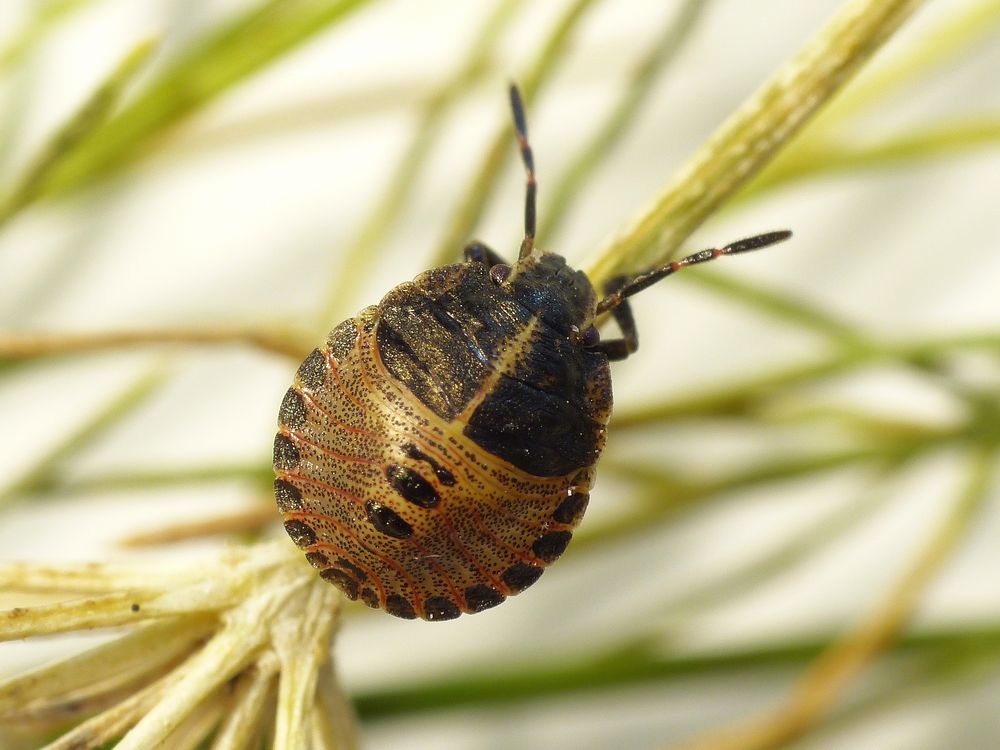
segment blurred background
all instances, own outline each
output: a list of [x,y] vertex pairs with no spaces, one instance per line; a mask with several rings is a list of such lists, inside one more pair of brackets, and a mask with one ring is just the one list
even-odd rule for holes
[[[614,367],[616,414],[586,521],[567,553],[533,588],[495,610],[445,623],[404,622],[352,605],[335,648],[370,748],[659,748],[784,703],[808,664],[841,634],[884,606],[943,525],[955,522],[956,544],[927,577],[915,615],[822,721],[791,745],[798,748],[996,748],[1000,740],[1000,494],[993,474],[1000,426],[1000,255],[996,252],[1000,182],[1000,2],[939,0],[927,4],[807,132],[686,244],[691,251],[771,229],[794,229],[791,242],[666,281],[635,300],[642,345],[636,356]],[[146,0],[5,0],[0,15],[0,333],[99,335],[115,331],[262,331],[305,353],[337,322],[431,265],[453,260],[474,236],[513,258],[522,230],[523,176],[510,129],[506,85],[515,79],[534,92],[528,114],[539,179],[540,246],[580,264],[643,208],[692,151],[835,12],[840,0],[545,2]],[[55,356],[0,354],[0,555],[4,560],[184,559],[232,540],[232,534],[124,549],[122,539],[203,519],[230,518],[242,537],[282,532],[253,522],[272,512],[270,454],[277,407],[298,362],[279,350],[224,343],[108,347]],[[7,675],[107,637],[91,634],[0,645],[0,674]]]

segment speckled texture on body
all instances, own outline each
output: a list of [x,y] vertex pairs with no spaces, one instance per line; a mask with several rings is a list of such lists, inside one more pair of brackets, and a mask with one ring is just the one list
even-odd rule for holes
[[544,569],[562,554],[585,510],[612,405],[608,357],[585,349],[573,338],[593,321],[595,297],[587,279],[557,256],[535,251],[498,284],[484,264],[472,262],[435,269],[391,290],[380,304],[335,327],[325,344],[306,357],[282,402],[275,445],[276,497],[289,534],[324,578],[365,603],[406,619],[445,620],[491,608],[536,582]]

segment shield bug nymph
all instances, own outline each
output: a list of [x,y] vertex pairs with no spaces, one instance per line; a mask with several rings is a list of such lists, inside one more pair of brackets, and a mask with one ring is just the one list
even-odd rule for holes
[[[380,303],[335,326],[324,344],[306,356],[282,402],[274,445],[275,493],[287,533],[324,577],[352,598],[406,619],[445,620],[491,608],[532,585],[564,551],[585,511],[613,405],[609,362],[626,358],[638,348],[637,330],[627,298],[681,269],[720,257],[755,250],[789,238],[790,231],[771,232],[698,253],[636,275],[616,278],[598,294],[585,274],[569,267],[561,256],[535,248],[535,173],[520,94],[512,85],[510,95],[515,130],[527,177],[524,239],[512,265],[483,243],[473,242],[464,249],[464,262],[429,270],[389,291]],[[621,337],[602,341],[595,322],[609,312],[621,330]]]

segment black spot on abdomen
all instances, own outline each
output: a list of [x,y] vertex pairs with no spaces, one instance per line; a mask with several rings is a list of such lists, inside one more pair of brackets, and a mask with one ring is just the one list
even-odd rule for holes
[[284,527],[289,536],[295,544],[301,548],[308,547],[315,544],[317,540],[314,530],[304,522],[300,520],[289,520],[284,523]]
[[306,553],[306,560],[315,568],[321,570],[329,566],[330,562],[328,558],[324,553],[315,551]]
[[325,382],[327,373],[327,363],[324,354],[318,349],[314,349],[301,364],[298,369],[296,374],[299,381],[305,388],[314,391],[319,390]]
[[335,584],[344,592],[346,596],[352,600],[358,599],[359,587],[358,582],[348,573],[336,567],[329,567],[319,573],[323,579]]
[[456,483],[456,478],[449,470],[441,466],[436,460],[420,451],[415,444],[409,443],[403,446],[403,451],[405,455],[416,460],[426,462],[431,468],[440,482],[446,486],[454,486]]
[[503,582],[508,588],[511,594],[515,594],[524,590],[536,582],[540,577],[544,571],[542,568],[532,565],[524,563],[516,563],[504,571],[501,577]]
[[416,619],[416,613],[411,603],[405,598],[397,594],[392,594],[387,597],[385,605],[385,611],[389,614],[404,619]]
[[410,468],[397,465],[391,465],[386,470],[386,476],[393,489],[405,500],[424,509],[434,508],[440,501],[440,497],[434,487],[417,472]]
[[297,429],[305,423],[307,418],[307,413],[302,396],[293,388],[287,390],[282,402],[279,411],[279,424],[293,430]]
[[454,619],[460,616],[460,611],[456,605],[446,597],[440,596],[433,596],[425,600],[423,604],[424,613],[427,620],[433,621]]
[[276,470],[291,470],[298,466],[301,459],[299,450],[293,441],[285,435],[279,433],[275,438],[273,449],[273,465]]
[[369,500],[365,504],[366,516],[375,529],[384,535],[399,539],[409,538],[413,533],[413,527],[392,509],[380,503]]
[[366,587],[360,591],[360,599],[369,607],[376,610],[379,606],[379,600],[377,595],[374,590],[369,587]]
[[553,519],[558,522],[569,525],[576,525],[585,512],[589,502],[589,494],[574,492],[564,499],[555,510],[553,514]]
[[567,531],[552,531],[538,537],[534,542],[532,546],[533,553],[540,559],[547,563],[551,563],[558,559],[565,550],[572,538],[572,534]]
[[334,328],[330,333],[327,340],[327,345],[331,355],[338,363],[344,360],[353,349],[357,340],[358,332],[356,322],[352,319],[347,319]]
[[464,593],[466,603],[467,611],[471,613],[477,613],[499,605],[505,600],[505,596],[494,588],[485,584],[476,584],[466,589]]
[[274,480],[274,490],[277,505],[280,511],[284,513],[298,511],[303,509],[302,497],[300,492],[293,484],[281,479]]

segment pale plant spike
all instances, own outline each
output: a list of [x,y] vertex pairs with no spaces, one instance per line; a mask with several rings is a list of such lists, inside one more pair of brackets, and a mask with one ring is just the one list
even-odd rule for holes
[[80,600],[13,609],[0,612],[0,640],[15,640],[35,636],[133,624],[147,618],[148,614],[141,611],[142,606],[149,603],[149,598],[129,591],[122,591]]
[[[0,563],[0,590],[43,593],[101,594],[140,589],[156,593],[190,586],[205,581],[204,564],[129,561],[129,562],[51,565],[39,563],[19,562]],[[286,544],[277,542],[260,544],[253,547],[231,547],[224,550],[215,562],[226,577],[252,575],[257,571],[268,568],[290,557]]]
[[271,650],[263,652],[257,661],[244,669],[236,679],[228,709],[214,737],[210,750],[240,750],[251,746],[251,742],[261,733],[264,724],[266,703],[274,696],[276,679],[279,668],[278,659]]
[[222,718],[230,688],[228,684],[221,686],[205,699],[201,701],[179,726],[174,729],[169,735],[165,746],[172,750],[200,750]]
[[78,750],[82,747],[88,748],[101,746],[122,736],[156,705],[168,685],[180,678],[183,668],[179,668],[136,692],[121,702],[81,723],[46,746],[41,750]]
[[46,700],[60,700],[71,693],[78,699],[87,696],[87,687],[95,685],[104,693],[115,686],[115,676],[120,681],[133,681],[145,674],[154,672],[193,648],[212,628],[211,618],[195,616],[173,619],[142,625],[129,634],[76,655],[9,678],[0,683],[0,717],[9,716],[17,710],[24,710]]
[[[297,615],[294,619],[284,618],[280,628],[275,628],[273,644],[281,665],[279,681],[274,746],[274,750],[295,750],[300,738],[310,730],[309,713],[315,701],[318,677],[321,667],[329,659],[328,646],[339,621],[340,611],[344,598],[339,590],[318,579],[300,595],[301,604],[296,608]],[[304,648],[302,644],[312,644],[313,648]]]
[[357,721],[353,705],[340,686],[332,661],[327,660],[320,669],[314,706],[311,713],[314,742],[318,750],[355,750],[359,745],[356,729]]
[[173,684],[160,701],[123,739],[115,750],[144,750],[164,741],[177,726],[221,685],[240,672],[268,643],[274,618],[312,579],[307,569],[289,566],[276,574],[267,588],[227,612],[224,627],[197,653],[187,661],[188,668],[181,680]]

